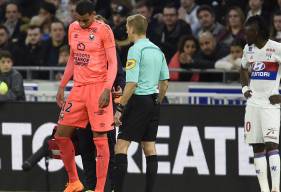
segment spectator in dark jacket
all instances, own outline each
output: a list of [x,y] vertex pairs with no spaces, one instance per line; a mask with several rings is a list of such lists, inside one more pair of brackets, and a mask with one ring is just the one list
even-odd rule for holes
[[170,60],[176,52],[177,50],[177,46],[176,46],[178,43],[180,38],[185,35],[191,35],[192,33],[190,26],[186,23],[178,18],[178,12],[176,7],[172,4],[169,4],[164,7],[163,13],[163,17],[164,23],[158,27],[157,28],[157,37],[154,42],[155,44],[159,46],[164,53],[166,57],[167,62],[171,61]]
[[40,28],[41,27],[32,25],[28,27],[26,40],[25,41],[25,45],[23,48],[24,53],[24,57],[22,59],[24,60],[23,65],[26,66],[43,66],[44,64],[44,49],[41,41],[41,37],[42,33]]
[[24,23],[23,22],[20,18],[21,17],[20,8],[18,4],[14,2],[10,2],[6,5],[5,10],[5,20],[4,24],[7,28],[9,32],[9,39],[14,43],[20,43],[23,41],[24,35],[21,31],[20,28]]
[[0,51],[0,82],[5,82],[8,87],[8,92],[4,94],[0,94],[0,101],[14,101],[25,100],[25,96],[23,83],[23,79],[20,73],[14,69],[13,68],[13,62],[11,53],[7,51]]
[[45,42],[44,41],[45,56],[44,60],[45,62],[44,66],[57,66],[58,64],[59,53],[59,49],[63,46],[67,44],[66,42],[64,24],[60,21],[53,21],[51,24],[50,28],[50,32],[51,38]]
[[197,11],[197,14],[199,21],[201,25],[201,29],[199,32],[199,33],[207,31],[210,31],[215,37],[218,40],[221,35],[226,31],[224,26],[223,25],[216,21],[216,18],[214,10],[210,6],[206,5],[201,5]]
[[0,25],[0,50],[6,50],[10,52],[14,58],[14,65],[22,65],[22,52],[18,45],[9,41],[9,32],[7,28],[3,25]]
[[[216,39],[215,38],[212,34],[211,32],[207,31],[208,32],[203,32],[199,34],[199,41],[200,49],[199,53],[195,56],[192,62],[192,64],[186,65],[182,65],[183,68],[183,66],[188,69],[214,69],[215,67],[215,62],[229,54],[229,49],[226,45],[217,43]],[[221,75],[213,74],[201,74],[200,77],[200,81],[208,81],[206,82],[215,81],[222,81],[222,77]]]

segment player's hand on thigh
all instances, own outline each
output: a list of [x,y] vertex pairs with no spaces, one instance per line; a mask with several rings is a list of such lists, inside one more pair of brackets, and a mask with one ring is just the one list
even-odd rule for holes
[[117,110],[114,116],[114,120],[115,126],[119,126],[122,125],[121,119],[122,113],[118,111]]
[[63,106],[64,102],[64,88],[60,87],[59,87],[57,92],[56,99],[57,105],[61,108]]
[[104,90],[100,97],[99,98],[99,108],[104,108],[108,106],[110,101],[110,97],[111,91],[110,89],[104,89]]
[[280,104],[281,102],[281,95],[271,95],[269,98],[270,103],[274,105],[275,104]]
[[252,96],[252,92],[253,91],[249,90],[245,92],[244,95],[246,99],[250,98]]

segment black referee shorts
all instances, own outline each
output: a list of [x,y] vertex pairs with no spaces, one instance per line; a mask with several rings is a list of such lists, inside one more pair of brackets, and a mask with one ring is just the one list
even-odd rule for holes
[[123,139],[123,140],[139,142],[144,141],[155,141],[157,134],[159,121],[160,105],[156,102],[158,95],[154,94],[152,95],[133,95],[130,99],[124,110],[122,118],[122,124],[119,128],[118,139]]

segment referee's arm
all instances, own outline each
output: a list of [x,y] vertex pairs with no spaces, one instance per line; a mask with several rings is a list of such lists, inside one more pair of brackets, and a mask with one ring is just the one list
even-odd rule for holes
[[129,99],[130,99],[134,92],[137,86],[137,83],[133,82],[127,82],[125,86],[123,94],[120,101],[120,104],[124,106],[127,104]]
[[158,102],[161,103],[162,103],[163,100],[166,94],[168,88],[169,72],[168,66],[164,55],[163,53],[162,67],[161,68],[159,80],[159,86],[158,84],[159,89]]

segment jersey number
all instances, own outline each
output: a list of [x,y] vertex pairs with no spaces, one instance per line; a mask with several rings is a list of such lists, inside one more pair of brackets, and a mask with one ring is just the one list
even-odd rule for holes
[[251,123],[250,122],[246,122],[245,126],[245,130],[248,132],[250,132],[251,128]]
[[[70,112],[72,107],[72,102],[68,102],[67,104],[66,103],[63,105],[63,111],[65,111],[65,112]],[[67,105],[67,106],[66,106]]]

